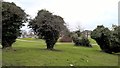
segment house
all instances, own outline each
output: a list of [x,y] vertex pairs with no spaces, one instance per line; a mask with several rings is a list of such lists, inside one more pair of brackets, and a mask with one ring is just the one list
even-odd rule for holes
[[72,42],[72,38],[66,35],[64,35],[59,38],[59,42]]
[[85,30],[81,32],[82,34],[83,35],[88,38],[91,36],[91,32],[93,31],[90,30]]
[[61,32],[58,40],[60,42],[72,42],[72,38],[66,33],[65,32]]

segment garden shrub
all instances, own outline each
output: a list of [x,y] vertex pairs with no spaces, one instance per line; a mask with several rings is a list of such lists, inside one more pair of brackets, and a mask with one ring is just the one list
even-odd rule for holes
[[114,53],[119,52],[120,52],[120,41],[119,43],[120,39],[120,34],[117,32],[120,31],[120,26],[115,28],[114,27],[114,31],[110,31],[107,27],[106,29],[102,24],[101,26],[97,26],[97,28],[93,30],[91,34],[91,38],[95,39],[99,46],[100,46],[101,50],[107,53],[109,53],[116,52]]
[[92,47],[88,39],[89,38],[83,37],[85,36],[81,37],[77,37],[79,36],[76,34],[72,36],[73,41],[75,44],[75,46],[81,46]]

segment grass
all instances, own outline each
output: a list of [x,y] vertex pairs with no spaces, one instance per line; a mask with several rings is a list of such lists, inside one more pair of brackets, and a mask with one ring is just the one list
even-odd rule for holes
[[21,40],[29,40],[29,41],[34,40],[37,41],[35,40],[39,40],[41,39],[29,38],[21,38]]
[[11,49],[3,50],[3,52],[2,57],[3,55],[3,60],[2,62],[3,66],[70,66],[71,64],[75,66],[118,66],[118,56],[113,54],[109,54],[102,52],[100,52],[100,48],[97,46],[93,46],[93,48],[83,47],[77,47],[72,44],[74,43],[57,43],[55,46],[55,50],[51,51],[50,50],[46,50],[45,42],[43,40],[37,39],[39,40],[31,39],[23,39],[26,40],[37,41],[35,42],[29,42],[17,40],[16,43],[13,44],[13,49]]
[[90,38],[88,38],[91,44],[96,44],[96,41],[94,39]]

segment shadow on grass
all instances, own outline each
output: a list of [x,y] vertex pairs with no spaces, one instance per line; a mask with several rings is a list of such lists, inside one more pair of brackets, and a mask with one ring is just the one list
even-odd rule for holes
[[40,48],[40,50],[45,50],[50,51],[61,52],[63,51],[61,50],[55,49],[49,50],[51,49]]
[[113,55],[117,55],[120,56],[120,52],[118,53],[113,53]]
[[58,52],[62,52],[62,50],[54,49],[51,50],[46,48],[41,48],[37,47],[39,48],[33,47],[11,47],[13,48],[2,49],[3,52],[10,52],[8,51],[14,52],[23,51],[21,52],[26,51],[30,51],[28,50],[32,51],[30,50],[37,51],[49,51]]
[[107,53],[101,50],[102,51],[98,51],[105,54],[115,55],[120,56],[120,52],[116,53],[112,52],[114,53]]

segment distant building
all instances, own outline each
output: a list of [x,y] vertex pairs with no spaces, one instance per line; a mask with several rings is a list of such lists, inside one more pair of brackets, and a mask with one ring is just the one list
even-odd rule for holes
[[17,38],[38,38],[34,33],[30,31],[28,32],[24,30],[22,30],[21,33],[22,33],[20,37]]
[[88,38],[91,36],[91,32],[93,31],[90,30],[85,30],[81,32],[82,34],[83,35]]
[[66,33],[68,32],[64,33],[66,32],[61,32],[59,38],[59,40],[57,41],[62,42],[72,42],[72,38],[67,34]]
[[66,35],[63,35],[59,38],[59,42],[72,42],[72,38]]

